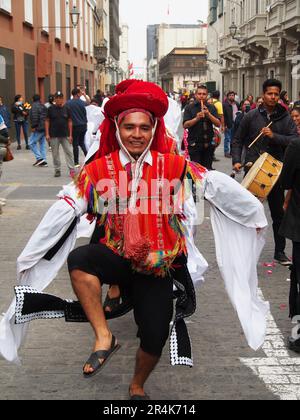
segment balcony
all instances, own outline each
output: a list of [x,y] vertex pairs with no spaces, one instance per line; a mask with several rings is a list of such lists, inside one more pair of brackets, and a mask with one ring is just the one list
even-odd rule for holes
[[106,62],[108,54],[108,49],[106,45],[101,45],[99,46],[94,46],[94,56],[98,64],[103,64]]

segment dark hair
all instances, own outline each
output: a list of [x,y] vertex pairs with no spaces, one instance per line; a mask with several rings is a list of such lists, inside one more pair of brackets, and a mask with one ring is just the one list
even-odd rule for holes
[[282,91],[280,95],[280,99],[284,101],[285,103],[286,101],[285,97],[288,92],[286,91]]
[[227,97],[228,97],[233,94],[235,95],[236,93],[234,91],[230,91],[227,93]]
[[215,99],[219,99],[220,97],[220,91],[216,90],[218,91],[214,91],[212,94],[212,98]]
[[300,115],[300,105],[295,105],[297,106],[294,106],[291,112],[294,112],[295,111],[299,113]]
[[48,102],[51,103],[53,102],[55,98],[54,95],[55,94],[50,94],[48,97]]
[[33,98],[33,102],[41,101],[40,100],[41,98],[39,94],[34,94],[32,100]]
[[208,93],[208,89],[206,85],[198,85],[197,87],[197,91],[201,89],[204,90],[206,90]]
[[282,89],[282,84],[279,80],[275,79],[269,79],[265,81],[263,85],[263,92],[266,93],[267,89],[271,87],[278,87],[281,93]]
[[72,95],[73,97],[79,95],[80,93],[80,89],[76,88],[75,87],[72,91]]
[[100,100],[98,99],[100,98],[94,97],[93,97],[91,101],[91,103],[96,103],[100,108],[102,104]]
[[14,102],[18,102],[19,100],[19,99],[23,96],[19,94],[15,96],[14,101]]

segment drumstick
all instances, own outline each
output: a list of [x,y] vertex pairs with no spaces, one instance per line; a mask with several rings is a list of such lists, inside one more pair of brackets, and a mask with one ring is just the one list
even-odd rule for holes
[[[250,149],[263,135],[263,133],[260,133],[257,137],[248,147]],[[270,128],[272,126],[273,122],[272,120],[266,128]]]
[[[244,168],[251,169],[254,164],[252,163],[254,162],[249,162],[246,164],[241,166],[240,170]],[[234,179],[235,179],[236,175],[241,171],[238,171],[234,169],[231,175],[229,176]]]

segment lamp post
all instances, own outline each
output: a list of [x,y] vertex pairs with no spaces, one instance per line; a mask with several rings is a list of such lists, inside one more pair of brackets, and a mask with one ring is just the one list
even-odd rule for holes
[[72,11],[70,13],[71,21],[74,29],[78,26],[80,15],[80,13],[76,6],[73,6]]
[[238,31],[238,27],[237,26],[233,21],[231,25],[229,28],[230,35],[232,39],[237,40],[239,44],[240,44],[246,41],[248,39],[237,35]]

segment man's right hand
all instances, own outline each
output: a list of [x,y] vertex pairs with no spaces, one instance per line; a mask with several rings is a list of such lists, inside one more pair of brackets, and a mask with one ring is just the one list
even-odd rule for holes
[[236,163],[233,167],[234,171],[239,172],[240,172],[242,168],[242,164],[240,163]]

